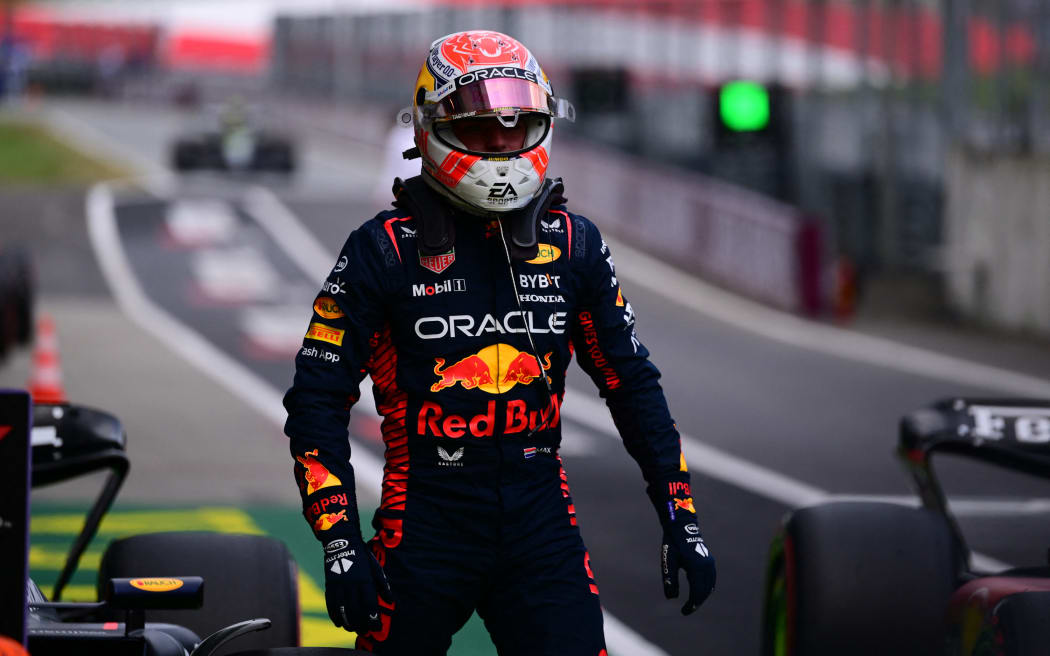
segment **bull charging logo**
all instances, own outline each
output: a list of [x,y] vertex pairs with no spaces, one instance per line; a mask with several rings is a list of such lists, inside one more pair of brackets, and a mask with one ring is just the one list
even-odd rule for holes
[[479,389],[487,393],[496,394],[507,392],[516,384],[529,385],[551,367],[551,351],[544,356],[543,373],[540,369],[540,364],[531,353],[523,352],[507,344],[499,343],[485,348],[478,352],[446,366],[446,360],[442,358],[435,358],[434,373],[440,378],[430,388],[433,393],[458,385],[466,389]]
[[329,530],[332,526],[341,521],[345,521],[347,511],[344,509],[336,513],[327,513],[320,515],[314,523],[314,530],[323,531]]
[[691,513],[695,514],[695,509],[693,500],[690,496],[684,499],[680,499],[676,497],[673,497],[673,502],[676,509],[686,510]]
[[340,479],[334,475],[330,473],[328,469],[315,458],[320,452],[316,449],[309,452],[305,452],[303,456],[296,456],[296,460],[304,467],[304,476],[307,483],[307,495],[312,494],[318,490],[328,487],[342,484]]

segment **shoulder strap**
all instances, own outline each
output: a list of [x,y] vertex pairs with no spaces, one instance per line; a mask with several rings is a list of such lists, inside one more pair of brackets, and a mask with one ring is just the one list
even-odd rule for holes
[[[563,180],[559,177],[545,180],[540,191],[525,208],[512,213],[512,246],[513,250],[534,251],[538,242],[538,222],[541,217],[545,217],[551,206],[566,203]],[[536,257],[534,252],[530,257]]]

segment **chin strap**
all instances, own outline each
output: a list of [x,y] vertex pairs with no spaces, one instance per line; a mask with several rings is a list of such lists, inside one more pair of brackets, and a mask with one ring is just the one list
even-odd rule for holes
[[[404,180],[396,177],[393,186],[394,206],[410,212],[421,223],[421,238],[417,243],[419,253],[424,256],[448,253],[455,246],[455,227],[452,212],[442,200],[426,183],[420,175]],[[507,213],[491,213],[486,216],[499,219],[506,217],[511,224],[510,233],[505,237],[513,260],[526,260],[535,258],[538,253],[538,221],[545,216],[551,206],[566,203],[562,178],[546,179],[539,192],[526,207]]]

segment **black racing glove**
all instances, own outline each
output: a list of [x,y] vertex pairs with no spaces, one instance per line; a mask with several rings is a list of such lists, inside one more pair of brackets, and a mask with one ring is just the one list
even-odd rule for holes
[[700,531],[691,493],[688,473],[683,472],[681,476],[650,485],[648,493],[658,513],[663,530],[663,537],[661,549],[661,569],[665,596],[669,599],[677,598],[679,594],[679,570],[684,568],[690,589],[688,598],[681,611],[683,615],[689,615],[697,609],[714,590],[716,579],[715,559],[704,541]]
[[382,625],[379,613],[377,593],[383,596],[384,600],[391,601],[391,590],[381,566],[359,535],[348,538],[335,538],[324,543],[325,595],[329,617],[336,626],[360,634],[381,630]]

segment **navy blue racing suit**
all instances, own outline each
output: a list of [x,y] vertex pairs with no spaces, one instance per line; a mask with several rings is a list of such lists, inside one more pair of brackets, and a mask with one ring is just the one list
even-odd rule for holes
[[[673,477],[684,497],[689,489],[678,435],[658,381],[659,374],[636,335],[632,308],[620,289],[610,251],[593,223],[556,205],[541,219],[538,257],[512,264],[523,313],[519,309],[497,223],[454,211],[456,247],[445,255],[422,257],[416,248],[421,225],[403,209],[383,212],[351,233],[316,300],[310,327],[296,361],[295,382],[283,400],[289,414],[286,427],[307,519],[322,542],[359,531],[347,426],[363,377],[370,375],[386,448],[381,504],[372,521],[376,534],[370,545],[390,581],[394,603],[381,602],[383,629],[358,637],[358,648],[389,654],[445,654],[454,634],[477,609],[501,654],[600,656],[605,651],[597,586],[578,528],[566,476],[558,452],[565,373],[573,354],[601,391],[629,453],[639,464],[651,490]],[[531,332],[537,352],[533,354],[526,331]]]

